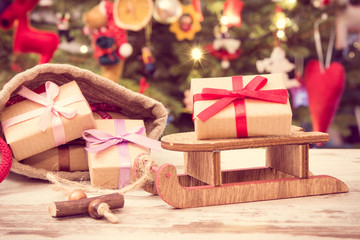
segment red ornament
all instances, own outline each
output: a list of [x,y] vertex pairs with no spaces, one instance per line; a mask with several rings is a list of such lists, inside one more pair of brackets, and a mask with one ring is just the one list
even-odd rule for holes
[[340,63],[336,62],[330,63],[332,64],[321,73],[320,64],[318,60],[311,60],[306,66],[304,78],[309,100],[309,106],[312,119],[313,131],[326,132],[328,129],[338,108],[345,84],[345,69]]
[[241,25],[241,12],[244,4],[242,1],[238,0],[228,0],[224,3],[223,8],[223,14],[226,18],[227,17],[228,22],[227,27],[236,26],[236,27],[240,27]]
[[13,52],[16,53],[20,52],[25,53],[30,52],[40,54],[39,64],[46,63],[50,61],[59,44],[59,38],[57,34],[49,31],[45,31],[32,28],[29,22],[28,16],[28,12],[32,10],[35,5],[37,4],[38,0],[15,0],[10,4],[6,7],[4,11],[0,12],[0,26],[4,29],[9,29],[12,27],[15,20],[19,20],[18,21],[13,41]]
[[139,93],[143,94],[147,89],[149,87],[150,83],[146,81],[146,79],[147,78],[143,77],[140,79],[139,88]]

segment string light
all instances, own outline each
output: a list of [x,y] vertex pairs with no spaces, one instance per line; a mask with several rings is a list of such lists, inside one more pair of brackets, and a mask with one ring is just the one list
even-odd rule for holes
[[278,38],[281,39],[285,37],[285,32],[282,30],[278,30],[276,35],[277,35]]
[[86,45],[82,45],[79,50],[80,50],[81,53],[84,54],[88,53],[89,50],[87,46]]
[[196,61],[198,61],[202,58],[203,54],[202,50],[199,48],[193,48],[191,52],[191,54],[192,58]]
[[287,23],[286,18],[282,17],[278,18],[280,19],[277,19],[276,23],[276,27],[279,29],[283,29],[285,28]]
[[222,16],[220,20],[220,23],[223,25],[228,25],[229,24],[229,20],[227,16]]

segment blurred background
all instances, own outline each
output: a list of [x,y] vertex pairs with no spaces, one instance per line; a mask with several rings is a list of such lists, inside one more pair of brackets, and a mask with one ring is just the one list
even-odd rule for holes
[[[330,142],[321,147],[348,148],[360,148],[359,126],[360,118],[360,55],[359,51],[360,1],[310,0],[276,0],[270,1],[256,0],[182,0],[117,0],[109,5],[93,0],[79,1],[61,0],[56,1],[48,0],[0,0],[0,81],[1,87],[16,74],[43,62],[70,64],[103,75],[107,72],[114,76],[117,83],[158,100],[165,105],[169,113],[168,123],[164,134],[188,131],[193,131],[191,99],[189,92],[191,78],[202,78],[273,73],[280,72],[284,74],[285,84],[289,92],[293,115],[293,125],[300,126],[307,131],[317,130],[330,133]],[[49,32],[58,36],[59,44],[53,44],[56,40],[46,40]],[[120,40],[115,34],[122,34]],[[121,25],[121,31],[115,28]]]

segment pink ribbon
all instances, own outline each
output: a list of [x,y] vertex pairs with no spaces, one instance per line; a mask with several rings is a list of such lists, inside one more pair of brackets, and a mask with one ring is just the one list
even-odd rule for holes
[[84,97],[80,94],[71,96],[65,99],[58,101],[55,100],[58,95],[60,91],[59,86],[52,82],[48,81],[45,85],[46,94],[38,94],[23,86],[18,94],[23,97],[39,104],[43,106],[43,107],[28,112],[14,117],[7,120],[2,123],[3,130],[9,127],[29,120],[38,117],[40,117],[39,121],[37,125],[40,130],[44,132],[47,128],[50,122],[52,122],[53,133],[56,146],[58,146],[66,143],[65,132],[64,126],[61,120],[61,116],[70,119],[75,117],[77,113],[76,109],[65,107],[67,106],[80,101],[85,101]]
[[146,131],[144,127],[139,127],[131,130],[123,134],[118,135],[114,136],[103,131],[102,130],[94,129],[87,130],[83,132],[83,138],[88,142],[88,146],[86,150],[92,153],[95,153],[104,150],[109,147],[120,144],[130,142],[134,143],[141,146],[159,151],[161,151],[161,144],[159,141],[149,138],[145,136],[139,135]]
[[115,119],[115,130],[116,134],[114,136],[101,130],[95,129],[87,130],[83,132],[83,137],[87,142],[87,146],[86,150],[92,153],[96,153],[103,150],[115,145],[117,146],[119,157],[120,162],[119,175],[119,182],[118,186],[120,188],[129,184],[131,169],[131,163],[129,149],[127,143],[131,142],[141,146],[159,151],[161,151],[161,145],[159,141],[152,139],[142,135],[145,131],[145,127],[140,127],[134,128],[126,132],[124,119]]

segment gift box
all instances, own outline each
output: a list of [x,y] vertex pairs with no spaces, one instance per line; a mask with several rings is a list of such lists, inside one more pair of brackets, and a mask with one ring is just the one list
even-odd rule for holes
[[283,74],[268,74],[266,75],[257,75],[226,77],[212,78],[192,79],[191,84],[191,88],[194,103],[193,108],[193,117],[197,139],[238,138],[277,135],[289,135],[292,121],[292,114],[287,92],[284,85]]
[[33,167],[39,169],[45,169],[51,171],[64,171],[68,172],[81,171],[88,171],[88,165],[84,141],[79,139],[79,141],[75,140],[67,144],[56,147],[28,158],[22,160],[22,163]]
[[48,81],[45,85],[46,92],[40,94],[36,93],[25,87],[21,88],[18,94],[26,99],[8,107],[2,112],[0,118],[4,134],[7,142],[11,148],[15,159],[19,161],[81,137],[84,130],[96,127],[90,107],[75,81],[70,82],[59,87],[54,83]]
[[160,149],[160,142],[146,137],[143,120],[113,119],[105,119],[103,120],[96,120],[97,129],[88,130],[83,133],[83,137],[87,142],[87,153],[90,177],[92,186],[100,188],[116,189],[128,185],[133,177],[132,167],[135,159],[141,154],[149,154],[149,148]]

